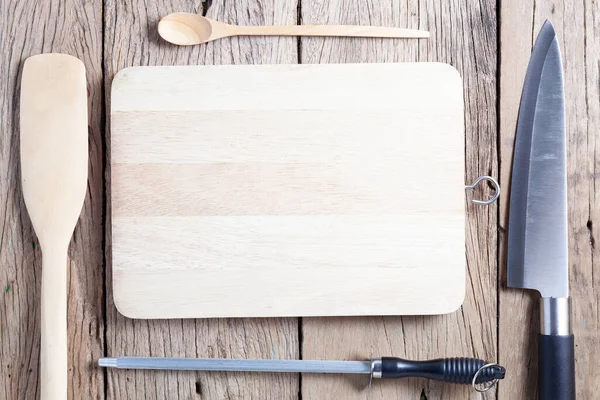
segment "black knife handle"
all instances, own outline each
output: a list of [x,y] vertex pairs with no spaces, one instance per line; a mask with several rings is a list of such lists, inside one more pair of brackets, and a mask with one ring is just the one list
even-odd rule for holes
[[575,379],[574,346],[574,335],[566,335],[560,336],[539,334],[539,400],[576,400]]
[[[380,378],[385,379],[412,377],[419,377],[460,384],[471,384],[476,373],[487,363],[481,360],[470,358],[449,358],[421,361],[414,361],[393,357],[381,357],[381,374]],[[484,383],[492,381],[496,379],[503,379],[505,375],[505,368],[497,365],[492,365],[482,369],[477,376],[476,383]]]

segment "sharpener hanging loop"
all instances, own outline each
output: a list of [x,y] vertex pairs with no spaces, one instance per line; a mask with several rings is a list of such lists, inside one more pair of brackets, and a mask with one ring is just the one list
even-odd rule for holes
[[492,198],[488,200],[479,200],[473,199],[472,202],[476,204],[483,205],[489,205],[496,201],[500,195],[500,186],[497,181],[493,178],[489,176],[480,176],[470,185],[465,186],[465,190],[472,190],[483,180],[490,182],[494,188],[495,192]]
[[489,363],[484,365],[480,368],[477,371],[474,375],[472,380],[471,385],[476,392],[482,393],[486,392],[495,386],[499,380],[497,378],[480,386],[475,382],[482,371],[489,367],[494,367],[499,365],[495,363]]

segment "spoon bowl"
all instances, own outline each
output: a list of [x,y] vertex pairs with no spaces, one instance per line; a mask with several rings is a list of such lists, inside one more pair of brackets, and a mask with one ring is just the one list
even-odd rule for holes
[[196,14],[186,13],[173,13],[161,19],[158,25],[158,30],[161,37],[171,43],[178,45],[192,45],[204,43],[223,37],[228,36],[225,32],[228,25]]

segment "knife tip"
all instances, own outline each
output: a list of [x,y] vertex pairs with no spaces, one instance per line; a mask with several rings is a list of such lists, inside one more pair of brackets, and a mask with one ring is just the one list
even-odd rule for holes
[[554,26],[549,18],[547,18],[544,23],[540,31],[540,32],[545,31],[552,32],[554,35],[555,33]]

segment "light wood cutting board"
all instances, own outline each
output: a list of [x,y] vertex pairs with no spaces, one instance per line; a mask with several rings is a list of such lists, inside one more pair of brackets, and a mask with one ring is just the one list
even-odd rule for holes
[[448,65],[433,63],[393,64],[291,65],[170,67],[136,67],[123,70],[115,77],[112,89],[112,254],[115,303],[122,314],[136,318],[171,318],[432,314],[452,312],[462,304],[465,286],[464,135],[462,82],[456,70]]

